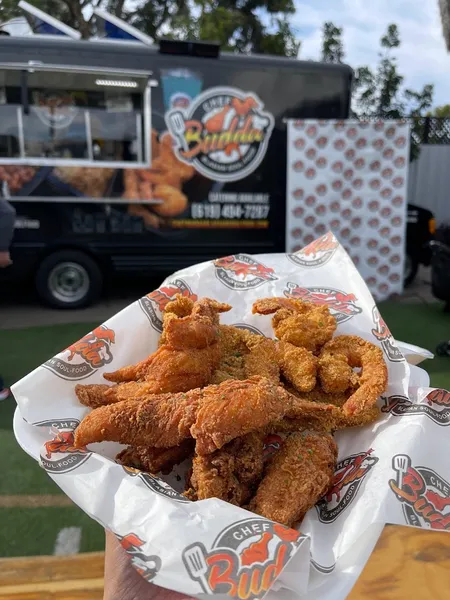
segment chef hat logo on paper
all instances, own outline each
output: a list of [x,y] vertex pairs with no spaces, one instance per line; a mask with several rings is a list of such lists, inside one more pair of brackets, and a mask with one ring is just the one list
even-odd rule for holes
[[176,296],[181,294],[183,297],[187,297],[197,302],[198,297],[184,280],[177,278],[143,297],[139,301],[139,305],[148,318],[153,328],[161,334],[163,328],[162,313],[165,309],[168,303],[175,299]]
[[327,232],[326,234],[315,240],[295,254],[287,254],[288,259],[296,264],[307,267],[318,267],[322,266],[330,260],[340,244],[331,232]]
[[145,543],[137,534],[132,532],[122,536],[116,536],[122,546],[128,554],[134,567],[143,578],[148,582],[152,581],[161,568],[161,560],[157,555],[148,556],[143,552],[142,548]]
[[363,481],[366,476],[379,460],[373,453],[373,449],[349,456],[338,462],[335,471],[332,485],[326,495],[316,506],[319,520],[323,523],[331,523],[335,521],[343,511],[347,509],[356,497]]
[[[76,342],[72,344],[64,351],[58,355],[46,361],[43,366],[61,378],[68,380],[79,380],[88,377],[96,370],[112,362],[113,356],[111,347],[115,342],[115,332],[111,329],[104,325],[101,325]],[[63,359],[62,355],[67,355]]]
[[183,561],[190,578],[199,583],[202,591],[208,594],[216,594],[223,593],[234,598],[245,600],[252,600],[263,597],[270,588],[305,538],[300,532],[258,517],[236,522],[219,533],[208,552],[203,543],[193,543],[183,551]]
[[386,323],[382,317],[376,305],[372,309],[372,316],[374,324],[374,328],[372,329],[372,333],[380,344],[389,361],[394,362],[401,362],[405,360],[401,352],[397,346],[393,337]]
[[74,432],[80,421],[76,419],[55,419],[33,423],[34,426],[49,428],[54,434],[53,438],[45,442],[41,450],[40,457],[40,462],[45,471],[51,473],[67,473],[78,467],[89,459],[92,453],[85,448],[76,447],[74,443]]
[[432,469],[424,466],[413,467],[411,459],[408,455],[399,454],[393,457],[392,466],[395,473],[395,479],[389,480],[389,487],[401,503],[406,523],[413,526],[437,530],[450,530],[450,484]]
[[384,399],[384,405],[381,410],[385,413],[388,413],[396,417],[422,415],[426,416],[439,426],[446,427],[450,425],[450,393],[442,389],[433,389],[427,393],[420,393],[417,397],[422,398],[420,402],[412,402],[409,398],[399,395],[394,395]]
[[263,264],[257,261],[249,255],[245,254],[238,254],[221,258],[214,261],[214,265],[216,270],[216,278],[227,287],[231,289],[240,291],[242,290],[253,289],[262,285],[268,281],[278,280],[278,278],[275,274],[274,269]]
[[288,282],[284,291],[285,298],[299,299],[319,306],[323,305],[327,306],[331,314],[336,320],[338,325],[361,313],[362,309],[357,305],[358,299],[354,294],[349,294],[340,290],[324,287],[314,287],[304,288],[293,282]]

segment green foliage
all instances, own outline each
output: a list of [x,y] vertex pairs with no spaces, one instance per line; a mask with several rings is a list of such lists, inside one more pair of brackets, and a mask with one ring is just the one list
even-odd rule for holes
[[335,26],[332,22],[326,22],[323,27],[322,57],[322,61],[329,63],[342,63],[344,56],[344,50],[342,38],[343,33],[343,29]]
[[[286,17],[295,13],[294,0],[191,0],[138,0],[134,2],[125,2],[125,0],[31,0],[34,5],[76,29],[86,38],[95,33],[95,19],[85,19],[86,9],[100,7],[123,19],[156,40],[160,37],[171,37],[175,39],[194,39],[220,42],[224,49],[242,53],[264,53],[296,57],[300,45]],[[23,14],[16,0],[0,0],[0,18],[2,22],[19,15]],[[267,19],[261,16],[269,17],[269,24],[265,23]]]

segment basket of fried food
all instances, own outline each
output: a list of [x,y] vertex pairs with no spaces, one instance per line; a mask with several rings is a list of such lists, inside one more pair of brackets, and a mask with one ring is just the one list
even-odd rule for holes
[[[185,496],[192,501],[218,498],[288,526],[298,525],[308,510],[326,494],[331,485],[338,452],[332,433],[341,429],[366,425],[378,419],[377,399],[387,387],[387,370],[381,349],[356,335],[336,335],[336,321],[326,306],[318,306],[299,300],[266,297],[253,303],[253,314],[271,315],[275,339],[270,339],[247,330],[220,323],[219,314],[232,309],[229,305],[205,297],[195,302],[180,295],[167,305],[163,318],[163,329],[158,350],[139,363],[103,375],[111,384],[77,385],[75,390],[80,403],[93,409],[81,422],[75,433],[75,446],[80,447],[108,440],[128,445],[115,459],[124,465],[154,474],[167,474],[179,463],[193,461],[186,475]],[[275,434],[279,441],[276,452],[267,452],[267,446]]]

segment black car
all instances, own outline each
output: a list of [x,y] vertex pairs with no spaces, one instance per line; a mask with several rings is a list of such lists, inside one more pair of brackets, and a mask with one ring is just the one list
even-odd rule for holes
[[407,211],[406,253],[405,259],[404,282],[406,287],[414,281],[420,264],[427,266],[431,265],[431,248],[429,243],[434,237],[436,226],[435,218],[432,212],[416,205],[408,204]]

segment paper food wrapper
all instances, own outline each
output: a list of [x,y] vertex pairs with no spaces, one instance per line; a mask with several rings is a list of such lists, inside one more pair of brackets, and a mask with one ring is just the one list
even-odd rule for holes
[[[187,595],[220,594],[247,600],[259,598],[340,600],[349,593],[371,552],[386,522],[447,531],[450,527],[450,463],[445,460],[450,420],[450,392],[430,388],[428,375],[417,366],[409,366],[379,313],[371,294],[344,250],[330,232],[296,254],[237,255],[193,266],[170,277],[157,290],[141,298],[18,382],[12,389],[19,407],[15,416],[15,432],[20,445],[37,460],[67,495],[95,520],[115,534],[131,557],[132,563],[146,580]],[[78,403],[74,390],[76,383],[102,383],[102,374],[141,360],[156,349],[162,326],[161,310],[178,293],[194,298],[206,296],[231,304],[233,309],[222,316],[222,322],[273,337],[270,317],[252,315],[252,303],[259,298],[278,296],[301,298],[317,304],[327,304],[338,323],[338,334],[356,334],[382,347],[389,372],[389,385],[384,397],[379,400],[383,414],[373,425],[336,432],[339,456],[333,485],[326,497],[307,513],[299,532],[286,528],[244,510],[215,499],[192,503],[181,496],[186,465],[179,466],[169,477],[159,478],[115,464],[114,458],[122,446],[107,442],[92,445],[85,453],[73,447],[73,430],[89,410]],[[402,345],[418,361],[427,357],[427,351]]]

